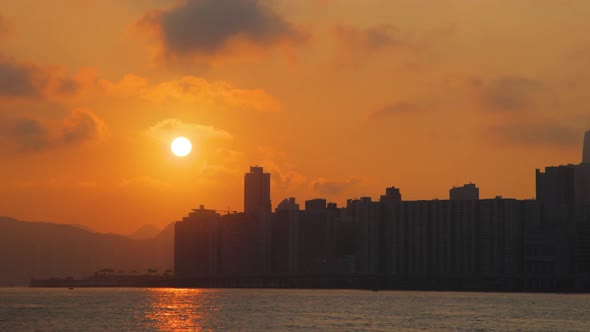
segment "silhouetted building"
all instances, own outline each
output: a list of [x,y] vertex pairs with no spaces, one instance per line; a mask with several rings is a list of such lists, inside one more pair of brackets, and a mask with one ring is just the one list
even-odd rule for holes
[[382,241],[379,235],[383,234],[382,230],[381,203],[372,201],[371,197],[361,197],[360,199],[348,200],[346,208],[348,215],[352,216],[356,227],[358,239],[357,249],[358,261],[358,273],[377,273],[382,271],[384,263],[382,262],[381,247]]
[[270,195],[270,173],[264,173],[262,167],[255,166],[250,168],[250,172],[245,174],[244,199],[244,212],[249,213],[256,212],[267,213],[271,213],[272,211]]
[[332,280],[346,285],[381,285],[391,288],[424,289],[501,290],[555,290],[590,289],[590,162],[578,165],[557,166],[536,171],[537,200],[491,199],[479,200],[479,188],[474,183],[450,190],[450,200],[403,201],[399,188],[389,187],[377,202],[368,197],[347,200],[347,206],[342,208],[321,198],[305,201],[305,210],[300,210],[294,198],[285,199],[278,205],[275,213],[270,213],[270,174],[264,173],[261,167],[252,167],[245,177],[245,213],[221,215],[202,206],[177,223],[175,235],[175,269],[178,277],[212,280],[213,276],[233,287],[252,284],[297,287],[314,284],[314,280],[324,280],[322,285],[332,287]]
[[401,201],[402,199],[401,193],[399,189],[395,187],[388,187],[387,189],[386,187],[386,191],[385,195],[381,195],[380,197],[380,201],[391,200]]
[[271,267],[272,273],[281,274],[295,274],[299,272],[299,251],[300,239],[299,222],[302,211],[285,209],[287,210],[279,210],[274,214],[272,220],[272,235],[271,233],[272,248]]
[[287,199],[285,199],[279,203],[276,209],[276,212],[288,210],[292,210],[296,211],[299,210],[299,204],[296,203],[295,198],[291,197]]
[[479,188],[474,184],[470,183],[465,185],[461,187],[453,187],[450,191],[450,200],[479,200]]
[[522,256],[523,238],[523,209],[521,201],[500,199],[488,200],[461,200],[455,201],[443,200],[421,201],[386,201],[383,207],[384,225],[391,224],[391,237],[388,241],[391,252],[389,257],[392,275],[404,278],[427,278],[431,280],[444,280],[454,276],[474,278],[483,277],[494,279],[507,275],[516,275],[523,270]]
[[269,214],[242,213],[224,215],[220,220],[220,228],[221,232],[220,243],[220,272],[224,275],[239,275],[243,276],[254,275],[264,275],[271,272],[271,222]]
[[[576,204],[574,212],[574,221],[575,229],[572,231],[573,235],[569,237],[574,239],[573,258],[574,265],[573,269],[575,273],[580,274],[590,275],[590,131],[585,133],[584,139],[582,164],[576,166],[575,173],[575,183],[574,187]],[[586,282],[586,286],[590,288],[590,281],[587,277]]]
[[326,209],[327,205],[326,206],[327,202],[326,199],[318,198],[314,199],[305,201],[305,210],[308,211],[317,210],[321,210]]
[[218,274],[218,254],[219,221],[221,217],[215,210],[206,209],[201,205],[199,209],[195,209],[186,217],[182,221],[176,222],[175,231],[174,267],[176,275],[181,277],[196,276],[209,276]]
[[336,234],[334,230],[338,211],[324,209],[318,209],[306,210],[300,215],[299,224],[299,272],[311,274],[318,273],[330,273],[335,271],[336,255],[335,257]]
[[546,167],[544,173],[540,170],[536,170],[536,190],[537,198],[543,205],[566,206],[572,209],[574,204],[585,204],[590,203],[590,164],[587,159],[590,159],[590,131],[585,133],[584,143],[583,162],[578,165],[567,165]]
[[582,162],[585,163],[590,163],[590,131],[587,131],[585,134],[584,138],[583,149],[583,153]]
[[540,170],[536,169],[536,193],[537,199],[542,203],[560,204],[571,205],[575,200],[575,165],[566,165],[568,166],[546,167],[544,173]]
[[537,199],[544,204],[559,205],[567,206],[571,208],[576,203],[590,203],[590,164],[586,163],[576,165],[570,165],[546,167],[544,172],[536,170],[536,189]]
[[590,163],[583,163],[575,166],[575,175],[574,173],[575,183],[574,185],[575,203],[590,204]]

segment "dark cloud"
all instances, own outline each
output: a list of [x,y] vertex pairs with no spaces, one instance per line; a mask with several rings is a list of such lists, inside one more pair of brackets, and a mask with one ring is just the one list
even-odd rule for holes
[[77,94],[81,88],[80,83],[64,74],[54,68],[47,68],[5,57],[0,57],[0,97],[34,98],[39,97],[71,96]]
[[45,119],[27,118],[6,118],[0,119],[0,141],[5,145],[16,149],[22,152],[29,152],[45,150],[78,144],[83,142],[99,140],[105,137],[105,127],[104,122],[93,113],[85,110],[74,110],[62,121],[53,122]]
[[494,138],[505,144],[536,146],[574,146],[581,142],[583,135],[583,130],[571,126],[551,123],[539,124],[531,124],[519,123],[517,124],[502,125],[491,128],[490,132]]
[[347,191],[361,183],[361,179],[353,177],[345,180],[332,180],[320,178],[315,180],[311,182],[311,188],[321,194],[330,195],[336,195],[341,194]]
[[0,97],[32,97],[36,96],[40,93],[36,78],[38,71],[36,67],[11,61],[10,59],[6,59],[0,58]]
[[418,105],[405,102],[400,102],[398,103],[390,104],[371,113],[370,117],[375,119],[392,116],[399,114],[403,114],[414,113],[419,112],[423,110],[422,108],[418,107]]
[[534,97],[540,93],[542,85],[540,81],[519,77],[504,77],[493,81],[485,83],[475,79],[472,84],[478,92],[479,99],[484,109],[491,111],[520,111],[525,110],[533,104]]
[[408,47],[409,43],[402,38],[397,28],[390,25],[384,25],[362,29],[350,26],[338,25],[333,28],[334,37],[339,44],[352,49],[359,49],[376,50],[390,48]]
[[49,137],[49,131],[39,121],[31,119],[14,119],[12,123],[8,124],[3,138],[13,140],[14,145],[18,146],[21,151],[33,151],[42,150],[49,147],[51,144]]
[[140,25],[155,28],[159,35],[166,52],[173,55],[210,55],[215,54],[223,50],[231,40],[240,39],[261,46],[267,46],[274,45],[284,40],[293,42],[303,40],[305,34],[263,2],[255,0],[190,0],[177,7],[170,10],[162,10],[149,12],[139,21]]

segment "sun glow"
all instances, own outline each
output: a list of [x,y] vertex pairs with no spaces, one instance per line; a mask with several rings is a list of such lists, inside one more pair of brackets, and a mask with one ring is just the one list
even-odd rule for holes
[[184,157],[191,153],[192,147],[192,145],[190,141],[185,137],[177,137],[172,141],[171,146],[171,150],[173,154],[179,157]]

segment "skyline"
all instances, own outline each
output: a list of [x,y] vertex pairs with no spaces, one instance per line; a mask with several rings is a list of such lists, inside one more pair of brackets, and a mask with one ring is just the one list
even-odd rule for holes
[[[575,165],[547,166],[544,171],[536,169],[536,200],[522,200],[501,198],[479,199],[479,188],[474,184],[451,188],[449,200],[403,200],[401,190],[395,187],[387,188],[378,201],[368,197],[347,200],[346,206],[340,207],[323,199],[306,200],[303,210],[293,197],[283,200],[273,214],[270,210],[270,175],[260,167],[251,167],[244,177],[244,212],[221,213],[201,205],[175,224],[174,270],[177,287],[330,288],[355,288],[457,291],[588,291],[590,262],[589,241],[590,163],[585,161]],[[585,147],[590,143],[586,134]]]
[[[200,204],[221,209],[242,210],[243,170],[256,163],[272,174],[271,199],[274,208],[283,198],[296,197],[301,202],[321,196],[340,205],[353,196],[380,196],[388,186],[400,187],[406,200],[446,198],[451,187],[473,182],[481,188],[481,197],[501,196],[525,199],[534,197],[535,168],[579,162],[583,135],[590,125],[585,91],[590,87],[588,17],[590,5],[587,1],[516,1],[510,4],[485,1],[449,0],[426,4],[422,1],[271,1],[125,1],[111,2],[67,0],[50,2],[0,0],[0,214],[22,219],[84,224],[98,231],[128,233],[145,224],[166,225]],[[174,136],[187,136],[193,143],[193,153],[184,159],[174,157],[167,148]],[[215,23],[202,23],[202,12],[219,10],[219,2],[251,10],[227,12]]]

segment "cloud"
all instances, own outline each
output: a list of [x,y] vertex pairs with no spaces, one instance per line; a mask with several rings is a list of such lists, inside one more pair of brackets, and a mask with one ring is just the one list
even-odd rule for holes
[[18,62],[8,58],[0,58],[0,97],[35,97],[39,95],[41,90],[40,82],[39,81],[41,74],[38,68],[32,65]]
[[232,43],[241,42],[261,48],[267,48],[285,43],[290,44],[302,41],[306,38],[306,34],[271,8],[267,3],[257,0],[189,0],[176,7],[165,10],[154,10],[147,13],[136,24],[158,38],[163,54],[169,57],[202,56],[209,56],[233,51]]
[[62,120],[55,121],[42,118],[7,118],[0,120],[0,127],[3,131],[0,135],[0,140],[3,144],[23,152],[39,151],[69,146],[77,145],[86,142],[102,140],[106,138],[107,131],[104,122],[92,112],[82,109],[75,109],[66,117]]
[[311,182],[310,187],[313,190],[321,194],[332,195],[338,195],[346,192],[352,189],[361,183],[361,179],[354,177],[352,177],[347,179],[341,180],[328,179],[324,178],[319,178]]
[[211,82],[203,78],[192,76],[185,76],[178,79],[152,84],[144,77],[132,74],[127,74],[117,81],[112,81],[102,78],[95,68],[88,67],[71,74],[67,73],[62,67],[56,66],[43,67],[10,58],[0,57],[0,98],[16,98],[31,101],[53,101],[70,105],[78,105],[82,101],[87,101],[93,98],[111,97],[128,98],[142,98],[153,103],[161,103],[172,102],[189,103],[193,106],[205,109],[217,109],[221,108],[265,112],[282,111],[282,106],[279,100],[262,89],[240,89],[225,81]]
[[275,161],[267,159],[263,161],[261,165],[263,166],[266,172],[272,173],[271,181],[273,181],[273,188],[277,189],[283,192],[298,186],[305,185],[308,181],[306,176],[297,171],[284,169],[289,166],[280,166]]
[[576,146],[582,140],[583,134],[583,130],[568,125],[552,123],[529,124],[523,123],[501,125],[490,128],[490,133],[494,138],[505,144],[509,144],[533,146]]
[[479,80],[472,81],[472,86],[476,89],[479,102],[484,110],[493,111],[520,111],[528,109],[532,105],[534,97],[540,93],[542,85],[540,81],[530,79],[521,77],[504,77],[485,83]]
[[114,96],[136,96],[145,93],[148,87],[148,83],[146,78],[133,74],[125,74],[119,81],[115,82],[108,81],[103,79],[99,80],[99,84],[102,89],[109,95]]
[[371,113],[370,117],[374,119],[385,118],[383,117],[388,117],[400,114],[410,114],[419,112],[425,110],[418,106],[418,105],[406,102],[399,102],[393,104],[387,105]]
[[206,107],[210,107],[223,106],[235,109],[265,112],[280,111],[282,108],[281,103],[274,97],[263,90],[257,89],[241,89],[233,87],[229,82],[210,82],[204,79],[192,76],[186,76],[179,79],[161,83],[145,92],[143,96],[148,100],[153,102],[160,103],[169,100],[178,100],[200,104]]
[[97,139],[103,139],[106,134],[106,127],[103,121],[93,113],[89,111],[81,109],[78,109],[71,112],[69,116],[64,120],[61,128],[60,143],[64,145],[69,145],[84,141],[89,141]]
[[363,29],[345,25],[337,25],[332,28],[333,36],[339,45],[352,50],[367,50],[371,51],[396,48],[406,48],[411,47],[409,43],[401,37],[397,28],[391,25],[382,25]]
[[227,131],[204,125],[192,123],[187,123],[177,119],[167,119],[159,122],[148,129],[147,134],[153,138],[165,141],[166,143],[175,137],[180,136],[184,136],[190,139],[193,139],[199,142],[202,142],[206,140],[231,140],[232,136]]
[[14,144],[19,146],[22,151],[31,151],[42,150],[51,146],[52,142],[49,136],[49,130],[41,123],[37,120],[29,119],[16,119],[6,129],[3,139],[10,139]]
[[38,98],[52,99],[66,97],[70,97],[78,93],[82,86],[78,76],[71,77],[66,74],[61,67],[44,67],[11,58],[0,56],[0,97],[23,98],[33,99]]

